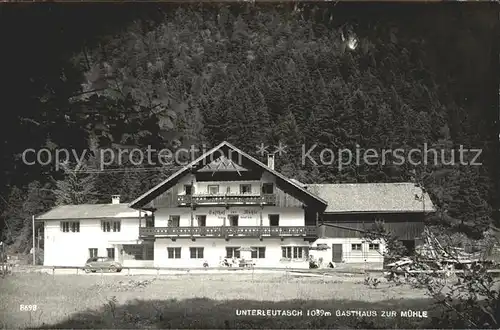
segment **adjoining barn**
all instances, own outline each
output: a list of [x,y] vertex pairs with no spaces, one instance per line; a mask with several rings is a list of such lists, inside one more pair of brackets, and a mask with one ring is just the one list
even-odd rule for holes
[[400,240],[410,253],[414,252],[416,243],[424,232],[424,218],[426,213],[434,212],[435,208],[428,195],[413,183],[367,183],[363,184],[312,184],[307,186],[308,190],[328,201],[328,206],[321,216],[318,225],[318,238],[313,245],[326,244],[330,249],[314,252],[315,257],[336,263],[375,263],[382,264],[384,260],[383,254],[385,247],[383,240],[368,239],[368,233],[373,232],[377,226],[383,226],[385,230]]

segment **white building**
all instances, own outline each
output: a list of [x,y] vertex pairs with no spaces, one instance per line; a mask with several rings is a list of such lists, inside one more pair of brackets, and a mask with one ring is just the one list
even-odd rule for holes
[[119,196],[113,196],[112,203],[92,205],[67,205],[57,207],[37,218],[38,221],[44,221],[44,265],[55,266],[77,266],[84,265],[87,259],[94,256],[107,256],[113,258],[127,266],[153,266],[152,262],[144,261],[153,258],[153,244],[145,244],[139,237],[139,227],[140,219],[144,212],[129,208],[128,204],[119,204]]
[[[404,235],[400,238],[412,242],[423,229],[423,214],[434,209],[426,193],[422,202],[414,197],[423,191],[412,183],[339,185],[335,184],[311,185],[307,186],[285,177],[274,170],[272,157],[266,165],[224,141],[127,205],[120,204],[116,196],[112,204],[60,206],[36,218],[44,223],[44,265],[81,266],[90,256],[110,256],[125,266],[202,267],[206,261],[210,267],[218,266],[222,258],[251,259],[256,267],[281,267],[308,268],[309,250],[317,249],[311,253],[327,262],[382,262],[383,242],[367,241],[362,232],[382,217],[390,228],[398,228]],[[317,250],[318,244],[328,249]]]

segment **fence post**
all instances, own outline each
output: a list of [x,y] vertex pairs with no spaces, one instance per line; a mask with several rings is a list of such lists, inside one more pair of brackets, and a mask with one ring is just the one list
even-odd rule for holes
[[159,272],[160,268],[158,266],[157,271],[157,277],[159,277]]
[[55,276],[55,265],[53,268],[53,276]]
[[76,273],[78,276],[79,272],[79,267],[77,267],[76,269]]
[[128,275],[130,275],[130,266],[128,269]]

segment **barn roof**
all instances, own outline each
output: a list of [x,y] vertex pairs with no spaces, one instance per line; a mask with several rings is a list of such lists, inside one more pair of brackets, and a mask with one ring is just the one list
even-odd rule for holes
[[424,202],[420,199],[422,195],[422,189],[413,183],[359,183],[355,184],[311,184],[307,185],[307,189],[329,203],[324,213],[367,213],[412,212],[432,212],[436,210],[428,194],[424,193]]

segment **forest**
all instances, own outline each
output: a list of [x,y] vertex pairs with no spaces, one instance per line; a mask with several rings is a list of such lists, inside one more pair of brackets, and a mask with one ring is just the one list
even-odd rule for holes
[[[289,3],[126,4],[22,5],[0,7],[0,20],[3,49],[0,56],[3,118],[0,124],[3,144],[0,163],[0,212],[2,220],[2,239],[14,252],[27,253],[31,245],[31,218],[59,204],[108,203],[112,194],[119,194],[124,202],[130,201],[176,170],[177,166],[112,166],[99,171],[99,155],[90,153],[82,167],[71,164],[26,165],[21,156],[26,149],[50,149],[87,150],[135,148],[176,149],[193,145],[214,146],[225,140],[263,161],[263,156],[256,154],[256,145],[285,143],[290,151],[276,159],[276,170],[305,183],[398,182],[411,180],[425,186],[438,210],[427,218],[428,226],[436,225],[477,238],[492,225],[498,225],[498,92],[498,10],[494,3],[458,4],[382,4],[317,2]],[[419,166],[394,164],[350,166],[342,168],[301,163],[301,145],[317,144],[319,148],[354,149],[358,146],[377,149],[420,148],[425,144],[449,154],[460,148],[481,149],[480,166],[449,165],[441,162]]]

